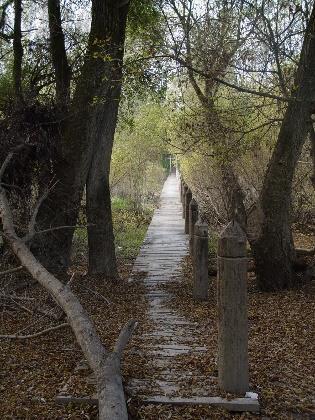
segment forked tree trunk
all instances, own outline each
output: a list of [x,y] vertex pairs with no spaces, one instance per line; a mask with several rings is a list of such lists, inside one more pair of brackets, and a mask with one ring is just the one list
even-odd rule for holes
[[[110,157],[113,137],[112,130],[107,131],[110,116],[107,114],[108,106],[113,98],[113,85],[121,84],[121,79],[115,79],[117,68],[121,68],[121,63],[128,6],[119,7],[115,1],[92,0],[92,21],[86,57],[70,108],[68,117],[62,130],[58,147],[58,155],[55,162],[55,171],[57,184],[50,194],[48,200],[42,205],[38,215],[39,229],[57,226],[72,226],[76,224],[80,208],[83,190],[88,178],[89,170],[89,199],[94,196],[89,207],[93,207],[95,202],[103,203],[102,197],[99,196],[104,173],[108,173],[110,165],[105,162],[105,170],[99,172],[102,149],[106,151],[106,156]],[[71,249],[74,227],[47,233],[40,236],[36,244],[37,254],[44,265],[55,272],[67,269],[70,263]],[[102,218],[105,212],[107,216],[107,231],[112,231],[111,216],[106,213],[111,210],[107,201],[103,207]],[[109,247],[114,253],[113,235],[109,234],[106,238],[109,246],[101,245],[105,250]],[[91,188],[92,182],[98,183],[98,188],[92,193]],[[109,194],[105,184],[105,188],[102,192],[102,196]],[[99,154],[96,160],[92,162],[93,154]]]
[[315,10],[314,7],[307,27],[299,64],[295,81],[295,90],[292,96],[296,98],[291,100],[288,105],[273,154],[266,173],[260,198],[260,202],[263,218],[260,235],[253,245],[253,250],[255,261],[258,284],[261,290],[270,291],[289,287],[294,283],[295,275],[293,268],[295,253],[291,227],[291,200],[292,182],[297,162],[311,126],[312,102],[315,98]]

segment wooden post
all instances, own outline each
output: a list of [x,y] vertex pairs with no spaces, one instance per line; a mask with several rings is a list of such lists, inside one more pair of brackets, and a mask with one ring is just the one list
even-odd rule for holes
[[194,232],[194,226],[198,219],[198,205],[195,199],[193,197],[192,199],[189,208],[189,242],[190,256],[193,257],[193,248],[194,240],[193,242]]
[[181,180],[181,177],[178,163],[178,159],[176,155],[175,156],[175,168],[176,178],[179,180]]
[[183,189],[183,182],[181,178],[180,177],[179,185],[180,199],[182,203]]
[[222,390],[233,393],[243,393],[249,390],[248,365],[248,330],[247,307],[247,269],[246,246],[246,237],[238,222],[230,222],[221,234],[218,246],[218,331],[218,382]]
[[208,300],[208,228],[207,224],[202,222],[199,219],[195,224],[194,228],[193,261],[193,296],[196,300],[203,301]]
[[184,183],[183,182],[182,197],[182,218],[185,218],[185,199],[186,193],[188,189],[188,186]]
[[188,234],[189,232],[189,213],[190,203],[192,199],[192,193],[190,189],[188,188],[185,195],[185,230],[185,234]]

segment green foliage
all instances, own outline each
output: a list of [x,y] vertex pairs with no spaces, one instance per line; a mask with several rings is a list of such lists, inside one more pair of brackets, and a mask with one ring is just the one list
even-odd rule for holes
[[[139,212],[134,202],[127,198],[117,197],[113,197],[112,202],[112,208],[113,224],[116,248],[116,255],[121,258],[126,259],[134,259],[138,254],[146,234],[147,229],[153,213],[153,208],[146,208]],[[74,239],[74,252],[75,256],[86,255],[87,245],[87,228],[79,228],[75,230]]]
[[13,86],[10,68],[8,66],[4,71],[0,73],[0,112],[1,112],[7,103],[7,102],[12,100],[13,94]]
[[151,219],[153,211],[148,209],[144,210],[140,214],[136,209],[134,204],[131,200],[115,197],[112,201],[113,220],[116,245],[116,250],[118,257],[121,257],[125,259],[132,259],[137,256],[145,236],[146,231]]
[[127,34],[132,40],[141,38],[152,41],[157,28],[161,23],[161,13],[158,8],[156,2],[152,0],[133,0],[130,5],[128,16],[128,21]]
[[144,100],[151,92],[164,98],[167,86],[167,76],[164,64],[158,60],[154,60],[154,56],[161,54],[165,39],[165,24],[160,10],[157,6],[155,1],[151,0],[136,0],[131,2],[128,18],[127,32],[124,65],[124,82],[122,95],[124,102],[129,102],[129,107],[138,100]]
[[146,102],[139,105],[136,114],[132,113],[130,115],[126,109],[124,115],[120,114],[119,126],[116,134],[112,158],[110,179],[112,191],[115,195],[127,197],[131,198],[139,209],[146,206],[155,199],[159,192],[165,176],[165,171],[162,165],[162,158],[166,151],[165,143],[166,135],[164,110],[162,104],[151,102]]

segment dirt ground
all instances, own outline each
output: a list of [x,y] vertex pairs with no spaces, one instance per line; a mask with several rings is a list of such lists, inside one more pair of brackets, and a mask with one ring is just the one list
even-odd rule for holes
[[[0,419],[83,419],[96,418],[96,408],[86,407],[62,406],[55,404],[55,397],[68,381],[69,392],[73,390],[76,395],[85,395],[89,390],[85,382],[75,379],[74,384],[69,380],[82,356],[82,352],[76,343],[74,336],[69,328],[64,328],[32,339],[22,340],[0,340],[0,373],[1,377],[0,388]],[[127,265],[121,260],[120,265],[121,282],[106,281],[102,278],[92,277],[84,275],[84,270],[76,266],[76,274],[71,286],[79,297],[81,302],[92,317],[99,333],[106,346],[111,347],[118,336],[121,328],[129,319],[137,319],[139,332],[145,323],[145,316],[146,304],[143,287],[140,281],[127,282],[132,263]],[[1,315],[1,334],[12,334],[20,330],[20,334],[31,334],[54,325],[59,324],[41,314],[32,314],[21,308],[3,308]],[[33,286],[28,289],[24,289],[21,295],[36,301],[17,301],[26,308],[31,309],[35,307],[34,302],[45,302],[47,297],[44,291],[38,286]],[[129,356],[127,351],[123,369],[124,377],[135,376],[137,368],[141,363],[133,363]]]
[[[261,293],[256,289],[254,275],[250,274],[248,283],[249,297],[249,352],[251,389],[259,393],[262,410],[260,417],[245,413],[238,415],[205,407],[177,407],[144,405],[134,399],[127,400],[132,419],[245,419],[249,418],[278,419],[315,419],[314,403],[315,393],[315,331],[314,327],[315,289],[314,281],[298,285],[295,290],[272,293]],[[79,406],[60,406],[55,403],[55,397],[67,382],[69,391],[80,396],[94,391],[77,373],[74,379],[69,381],[82,356],[70,329],[64,328],[32,339],[22,340],[0,340],[0,419],[97,419],[97,407]],[[106,281],[102,278],[85,275],[83,266],[77,265],[72,287],[92,317],[105,344],[111,347],[124,323],[133,318],[138,320],[138,334],[147,327],[145,290],[140,278],[128,283],[132,262],[120,261],[121,282]],[[208,348],[207,357],[184,360],[194,368],[210,375],[216,375],[217,318],[216,309],[216,279],[211,277],[209,302],[201,304],[193,301],[191,294],[192,273],[189,258],[183,264],[181,277],[167,286],[172,293],[172,304],[188,318],[198,322],[205,335],[205,342]],[[31,334],[57,324],[41,313],[30,313],[38,302],[45,302],[47,297],[44,291],[36,285],[23,290],[19,295],[33,300],[16,301],[19,306],[13,303],[1,309],[1,334],[12,334],[18,331],[22,334]],[[134,351],[138,345],[136,336],[131,342],[125,354],[122,370],[124,379],[144,377],[148,374],[145,361]],[[309,246],[313,239],[296,235],[297,246]]]

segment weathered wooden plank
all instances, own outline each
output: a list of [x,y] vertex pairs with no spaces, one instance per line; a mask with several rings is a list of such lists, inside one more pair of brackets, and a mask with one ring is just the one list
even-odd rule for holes
[[[222,406],[231,411],[255,411],[259,410],[258,402],[248,398],[236,399],[229,401],[219,397],[210,397],[213,386],[218,384],[218,378],[204,375],[185,369],[184,365],[176,363],[178,355],[201,354],[207,350],[200,330],[197,323],[191,322],[177,312],[171,305],[170,294],[159,288],[164,284],[170,281],[174,281],[180,272],[181,261],[188,253],[189,238],[184,232],[185,225],[182,219],[181,207],[175,177],[169,177],[166,183],[161,196],[161,207],[155,212],[145,240],[135,264],[134,270],[147,273],[143,278],[147,293],[147,297],[149,301],[149,317],[153,326],[151,331],[139,337],[143,345],[136,351],[152,361],[152,376],[143,380],[133,379],[128,386],[128,391],[133,395],[140,396],[147,402],[164,404],[206,404]],[[184,390],[190,392],[190,397],[184,398],[180,395],[183,391],[181,386],[186,383],[190,385]],[[148,396],[149,389],[153,396]]]
[[190,405],[211,405],[221,407],[229,411],[240,412],[248,411],[249,412],[259,412],[260,408],[258,400],[256,400],[249,398],[238,398],[230,400],[225,399],[220,397],[191,397],[187,398],[179,397],[169,397],[161,395],[155,396],[142,396],[141,399],[147,403],[154,404]]

